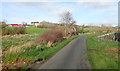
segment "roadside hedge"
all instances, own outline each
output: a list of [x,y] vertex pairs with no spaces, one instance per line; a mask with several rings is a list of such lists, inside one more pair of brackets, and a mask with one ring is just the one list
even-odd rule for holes
[[2,35],[10,35],[21,34],[25,34],[26,33],[25,30],[27,28],[23,27],[17,27],[13,28],[9,27],[6,27],[2,29]]

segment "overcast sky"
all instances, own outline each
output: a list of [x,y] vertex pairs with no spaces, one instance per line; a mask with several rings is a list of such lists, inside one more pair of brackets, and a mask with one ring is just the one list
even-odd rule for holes
[[118,1],[120,0],[58,0],[60,1],[56,0],[2,0],[2,3],[0,5],[0,13],[1,11],[0,15],[2,15],[2,17],[0,17],[0,21],[6,20],[8,24],[15,23],[20,23],[25,22],[29,23],[33,21],[43,21],[43,20],[51,22],[59,22],[59,18],[60,14],[61,14],[65,11],[69,11],[71,12],[74,19],[77,23],[77,24],[82,25],[82,24],[91,25],[102,25],[100,24],[109,25],[118,25]]

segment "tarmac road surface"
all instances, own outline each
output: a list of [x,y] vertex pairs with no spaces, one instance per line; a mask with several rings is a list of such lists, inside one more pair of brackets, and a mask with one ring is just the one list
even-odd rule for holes
[[73,40],[67,45],[58,52],[52,57],[47,61],[37,68],[38,69],[91,69],[91,67],[88,60],[87,55],[86,40],[86,36],[84,35],[80,35],[79,37]]

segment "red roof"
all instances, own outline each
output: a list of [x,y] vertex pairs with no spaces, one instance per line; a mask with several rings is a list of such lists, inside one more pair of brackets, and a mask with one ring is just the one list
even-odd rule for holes
[[9,24],[12,26],[24,26],[21,24]]

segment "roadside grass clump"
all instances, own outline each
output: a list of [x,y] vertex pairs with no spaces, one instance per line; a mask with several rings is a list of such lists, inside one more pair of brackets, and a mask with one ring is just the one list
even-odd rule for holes
[[[87,35],[88,37],[87,38],[88,56],[90,63],[91,64],[93,69],[118,69],[118,57],[117,59],[118,55],[118,50],[119,52],[118,48],[118,44],[120,44],[120,43],[119,43],[115,41],[104,40],[102,39],[97,38],[97,35],[100,33],[94,35],[94,34]],[[114,48],[114,52],[113,50]]]

